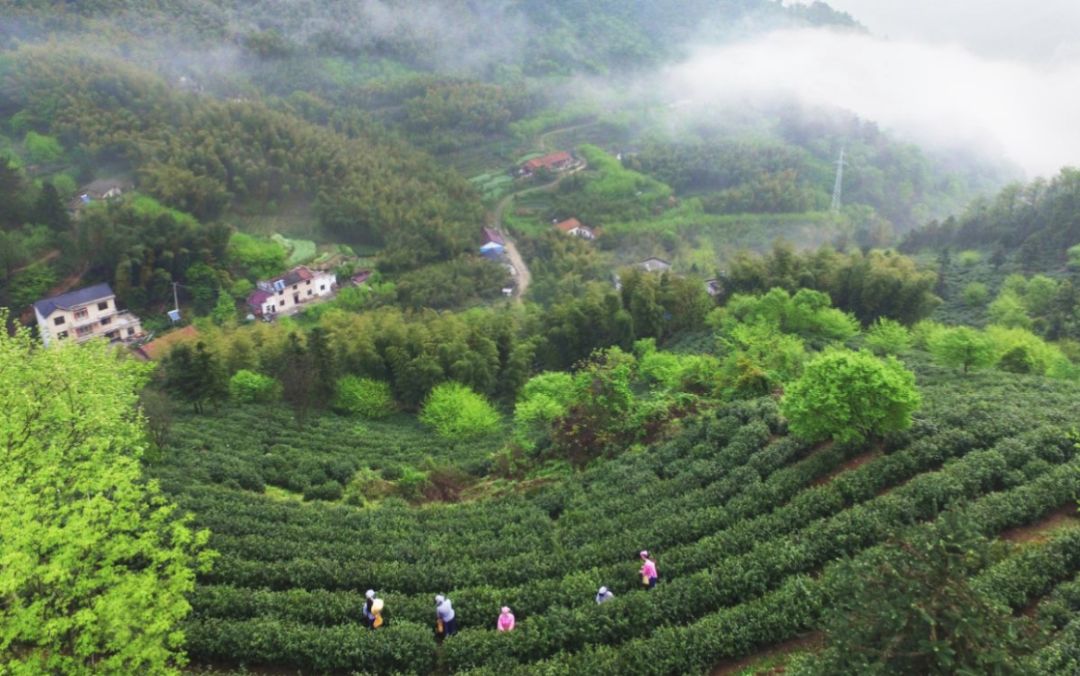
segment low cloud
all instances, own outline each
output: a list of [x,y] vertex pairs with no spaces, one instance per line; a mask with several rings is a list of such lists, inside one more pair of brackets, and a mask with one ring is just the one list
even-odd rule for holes
[[1030,174],[1051,175],[1064,166],[1080,163],[1080,92],[1080,58],[1043,63],[997,60],[979,56],[962,47],[887,40],[859,32],[818,29],[775,31],[759,38],[718,47],[701,47],[686,61],[669,69],[662,80],[672,100],[689,100],[705,105],[794,98],[811,107],[828,106],[845,109],[922,144],[941,149],[975,149],[979,154],[1001,157],[1022,167]]

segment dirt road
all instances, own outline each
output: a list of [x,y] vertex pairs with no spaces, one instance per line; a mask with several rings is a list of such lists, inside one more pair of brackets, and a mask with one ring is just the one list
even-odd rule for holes
[[[587,164],[583,160],[572,169],[556,176],[551,182],[508,194],[497,203],[492,218],[493,227],[503,236],[507,258],[517,272],[516,281],[515,298],[520,301],[524,296],[531,281],[531,274],[509,233],[503,226],[504,213],[516,197],[540,191],[549,191],[555,189],[564,178],[586,168]],[[597,122],[594,120],[548,131],[536,137],[536,144],[541,151],[548,151],[548,141],[552,136],[593,125]]]

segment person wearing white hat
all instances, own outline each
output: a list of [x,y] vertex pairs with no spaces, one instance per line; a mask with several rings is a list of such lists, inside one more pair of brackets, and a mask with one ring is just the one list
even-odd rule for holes
[[451,636],[457,632],[457,627],[456,614],[449,599],[442,595],[435,596],[437,623],[437,634],[443,637]]
[[376,600],[376,592],[370,589],[365,592],[365,602],[363,608],[363,614],[365,625],[369,628],[373,628],[373,623],[375,619],[375,615],[372,609],[373,604]]
[[648,550],[642,550],[639,555],[643,562],[640,572],[643,585],[648,589],[654,589],[658,577],[658,573],[655,561],[649,554]]
[[596,595],[595,600],[597,604],[601,604],[606,602],[614,598],[614,594],[605,586],[601,586],[598,591]]

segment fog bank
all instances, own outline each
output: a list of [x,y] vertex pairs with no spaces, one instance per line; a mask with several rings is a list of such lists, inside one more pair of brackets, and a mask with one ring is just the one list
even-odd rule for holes
[[702,104],[731,104],[746,100],[763,103],[778,97],[793,97],[809,105],[840,107],[918,142],[940,149],[973,148],[981,154],[1003,157],[1033,174],[1055,174],[1062,166],[1080,164],[1080,63],[1080,58],[1038,62],[986,58],[960,46],[885,39],[851,31],[800,29],[774,32],[752,40],[722,46],[699,48],[688,60],[667,70],[661,79],[673,100],[690,100]]

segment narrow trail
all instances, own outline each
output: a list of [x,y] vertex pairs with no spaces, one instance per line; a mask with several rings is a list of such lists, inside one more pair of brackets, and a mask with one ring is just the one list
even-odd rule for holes
[[733,676],[746,672],[751,672],[757,674],[780,674],[784,673],[783,665],[769,665],[770,659],[777,659],[781,660],[791,653],[803,650],[813,650],[819,648],[823,640],[823,636],[818,632],[811,632],[761,649],[756,652],[740,657],[727,660],[716,665],[709,672],[709,676]]
[[60,256],[60,249],[52,249],[41,256],[34,260],[30,261],[11,271],[11,276],[19,273],[35,265],[48,262]]
[[517,286],[515,292],[515,297],[520,300],[524,295],[531,281],[531,274],[508,231],[503,226],[504,213],[516,197],[536,192],[554,190],[564,178],[586,168],[586,164],[582,162],[580,166],[559,175],[551,182],[538,186],[531,187],[521,191],[508,194],[499,201],[493,211],[492,225],[504,237],[506,253],[511,263],[517,271]]
[[553,136],[592,126],[599,122],[595,118],[591,120],[569,126],[558,128],[543,133],[536,137],[536,142],[541,151],[546,151],[550,149],[548,145],[548,140]]
[[88,270],[88,266],[84,265],[82,268],[72,273],[62,280],[50,290],[46,297],[50,297],[64,293],[70,290],[79,283]]
[[[587,164],[583,160],[579,165],[570,170],[558,175],[550,182],[539,186],[533,186],[520,191],[510,193],[499,200],[492,212],[491,224],[504,238],[507,257],[517,272],[516,279],[515,298],[519,301],[523,298],[531,282],[531,274],[518,249],[503,224],[505,212],[515,198],[536,192],[554,190],[567,177],[587,168]],[[536,145],[543,153],[549,149],[548,142],[551,137],[560,134],[594,125],[598,121],[593,120],[577,124],[548,131],[536,137]]]

